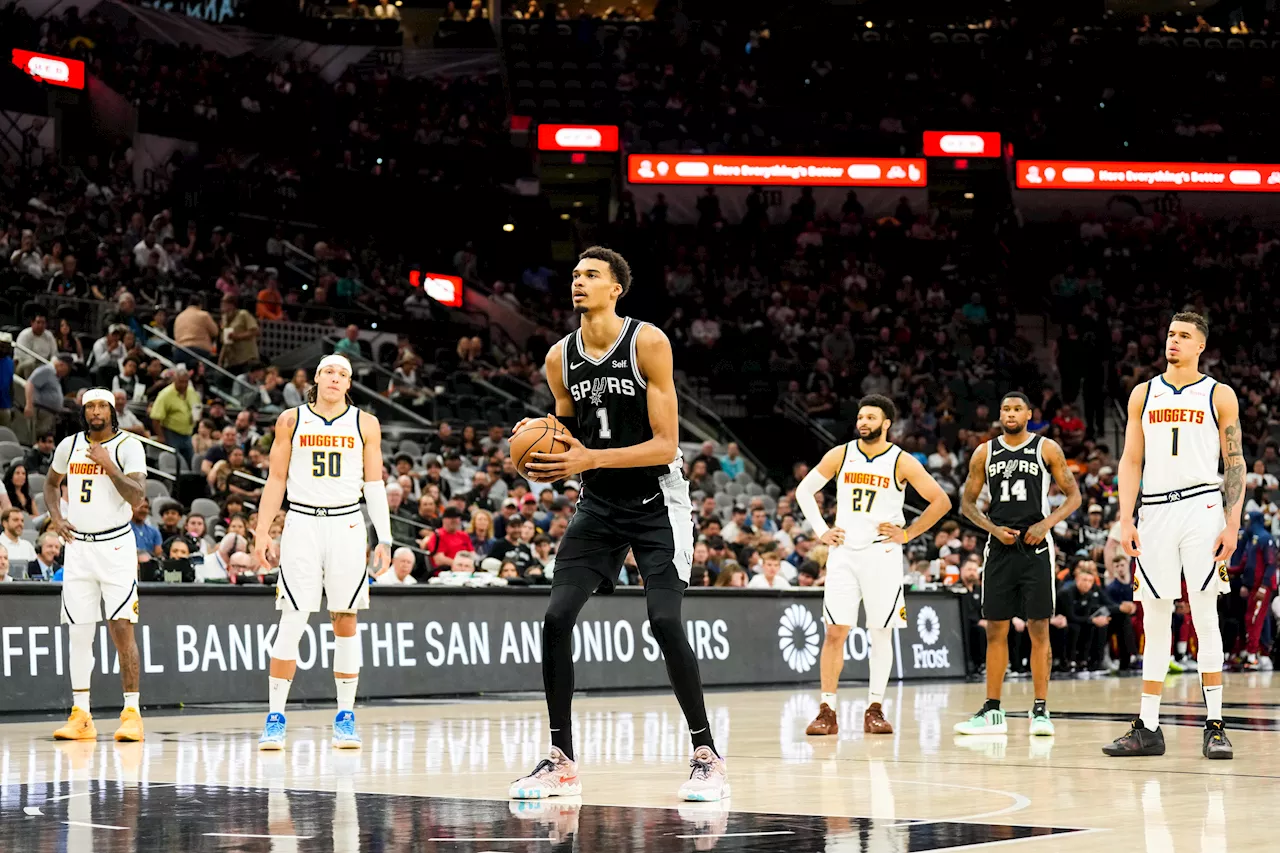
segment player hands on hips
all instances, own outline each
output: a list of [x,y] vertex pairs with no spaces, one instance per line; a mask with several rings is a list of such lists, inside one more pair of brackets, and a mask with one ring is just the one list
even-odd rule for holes
[[530,799],[582,793],[572,739],[573,633],[580,611],[594,592],[611,593],[629,549],[643,578],[649,625],[664,658],[671,687],[684,713],[692,741],[691,773],[678,792],[685,801],[718,801],[730,795],[725,763],[716,751],[707,718],[698,665],[681,618],[682,599],[689,582],[693,548],[693,511],[678,444],[679,422],[670,343],[658,328],[616,314],[617,301],[631,286],[630,266],[618,253],[597,246],[584,251],[573,271],[572,305],[581,318],[580,329],[555,344],[547,354],[545,373],[556,404],[556,414],[569,429],[568,450],[559,454],[533,453],[527,468],[532,481],[555,482],[581,473],[582,489],[575,514],[560,543],[542,637],[542,661],[551,743],[550,755],[509,787],[509,797]]
[[[860,400],[855,441],[832,448],[796,488],[797,503],[820,541],[830,547],[823,601],[823,617],[826,635],[820,658],[821,700],[819,715],[805,730],[808,735],[838,734],[837,687],[843,664],[843,647],[851,627],[855,624],[860,603],[864,605],[870,646],[868,706],[863,718],[865,734],[891,734],[894,730],[883,714],[882,704],[892,665],[892,630],[907,625],[903,585],[905,543],[929,530],[951,507],[950,498],[916,459],[886,439],[897,409],[889,398],[873,394]],[[833,476],[836,480],[836,526],[828,527],[813,497]],[[913,524],[905,527],[903,506],[908,483],[930,504]]]
[[[319,361],[308,403],[278,416],[267,481],[260,503],[254,549],[260,564],[278,568],[276,605],[281,614],[271,654],[268,713],[258,748],[265,750],[284,749],[286,734],[285,706],[296,666],[299,643],[310,614],[319,610],[323,593],[331,616],[335,638],[333,665],[338,709],[333,725],[332,744],[339,749],[361,747],[353,710],[362,658],[356,613],[369,607],[367,535],[359,503],[362,496],[378,540],[373,559],[379,573],[389,566],[390,514],[382,473],[381,436],[377,418],[350,405],[348,394],[352,373],[349,361],[341,355],[329,355]],[[270,528],[287,494],[290,505],[279,544],[270,539]]]
[[1145,638],[1140,713],[1126,733],[1102,748],[1105,754],[1116,757],[1162,755],[1166,745],[1158,720],[1164,679],[1169,672],[1172,613],[1185,581],[1188,601],[1199,639],[1198,668],[1206,705],[1206,723],[1202,738],[1202,754],[1209,759],[1231,759],[1234,753],[1222,720],[1224,654],[1217,605],[1218,595],[1231,591],[1226,566],[1237,546],[1246,477],[1236,392],[1199,371],[1199,359],[1207,344],[1208,325],[1201,315],[1185,311],[1173,316],[1166,337],[1166,372],[1135,387],[1130,397],[1123,455],[1119,467],[1121,545],[1134,562],[1134,600],[1142,602]]
[[[93,644],[98,622],[104,611],[119,660],[125,702],[114,740],[130,742],[142,741],[144,734],[139,708],[139,658],[133,628],[139,618],[137,550],[131,527],[133,509],[145,500],[146,460],[142,444],[130,433],[119,431],[113,392],[96,387],[83,393],[81,413],[82,430],[63,439],[56,448],[43,491],[50,518],[50,529],[66,543],[61,602],[61,622],[68,627],[72,709],[68,722],[53,734],[57,740],[94,740],[98,734],[91,715],[90,684],[94,665]],[[60,510],[60,487],[67,482],[69,503],[65,518]]]

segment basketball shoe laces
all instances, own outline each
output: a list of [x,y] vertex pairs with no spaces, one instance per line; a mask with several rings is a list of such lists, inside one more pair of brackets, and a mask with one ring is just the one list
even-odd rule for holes
[[713,769],[713,763],[714,759],[708,760],[701,760],[695,756],[690,761],[691,772],[690,776],[691,780],[695,778],[702,781],[709,779]]
[[526,778],[538,779],[542,779],[555,773],[556,771],[556,764],[549,759],[544,758],[535,766],[534,771]]

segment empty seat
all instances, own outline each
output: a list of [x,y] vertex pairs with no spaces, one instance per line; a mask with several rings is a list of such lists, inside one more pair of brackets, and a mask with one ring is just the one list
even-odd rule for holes
[[782,491],[780,486],[775,483],[769,483],[765,489],[765,494],[770,497],[775,498],[780,497]]
[[147,497],[153,500],[163,497],[168,498],[170,493],[166,483],[157,479],[147,479],[145,488]]
[[19,443],[16,435],[13,430],[8,427],[0,426],[0,442],[8,442]]
[[418,442],[406,439],[399,442],[397,449],[397,454],[409,454],[410,456],[417,457],[421,455],[423,451],[422,447]]
[[206,498],[196,498],[191,505],[191,514],[209,517],[220,517],[221,509],[219,505],[213,500]]

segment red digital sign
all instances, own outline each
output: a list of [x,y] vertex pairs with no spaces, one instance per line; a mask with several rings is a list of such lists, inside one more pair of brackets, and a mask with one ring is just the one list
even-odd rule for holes
[[1019,160],[1016,164],[1016,186],[1021,189],[1200,191],[1231,192],[1280,192],[1280,164],[1193,163],[1183,162],[1136,162]]
[[423,273],[417,270],[409,270],[409,282],[414,287],[422,287],[429,297],[447,306],[454,307],[461,307],[463,303],[463,280],[459,277],[445,274]]
[[538,149],[542,151],[617,151],[619,147],[619,132],[616,126],[543,124],[538,126]]
[[48,84],[81,90],[85,89],[85,64],[78,60],[54,56],[15,48],[12,52],[12,61],[15,66],[39,81]]
[[999,157],[1001,152],[1001,140],[999,132],[955,131],[925,131],[923,135],[924,154],[929,157]]
[[926,166],[924,158],[900,159],[771,156],[635,155],[628,155],[628,180],[635,184],[765,185],[820,186],[875,186],[926,187]]

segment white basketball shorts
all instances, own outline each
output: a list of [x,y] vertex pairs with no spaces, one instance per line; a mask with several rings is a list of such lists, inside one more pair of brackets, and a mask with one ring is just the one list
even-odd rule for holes
[[138,562],[136,542],[131,529],[126,528],[124,534],[111,540],[90,542],[74,540],[66,544],[61,599],[62,606],[60,620],[62,624],[91,624],[102,620],[104,612],[107,620],[127,620],[132,623],[138,622]]
[[1214,560],[1214,542],[1225,526],[1221,494],[1217,490],[1175,502],[1141,506],[1137,527],[1142,552],[1135,562],[1133,585],[1135,601],[1152,600],[1175,600],[1181,598],[1181,585],[1184,578],[1190,595],[1207,589],[1226,594],[1230,589],[1226,567]]
[[859,604],[865,605],[867,628],[906,628],[906,613],[903,587],[904,569],[903,546],[894,542],[873,543],[866,548],[855,549],[842,546],[830,549],[826,570],[823,605],[824,623],[845,626],[856,626]]
[[368,558],[367,537],[362,514],[358,511],[343,516],[315,517],[291,510],[287,515],[281,542],[280,570],[277,585],[277,610],[320,611],[322,592],[331,612],[352,612],[369,608],[367,562]]

